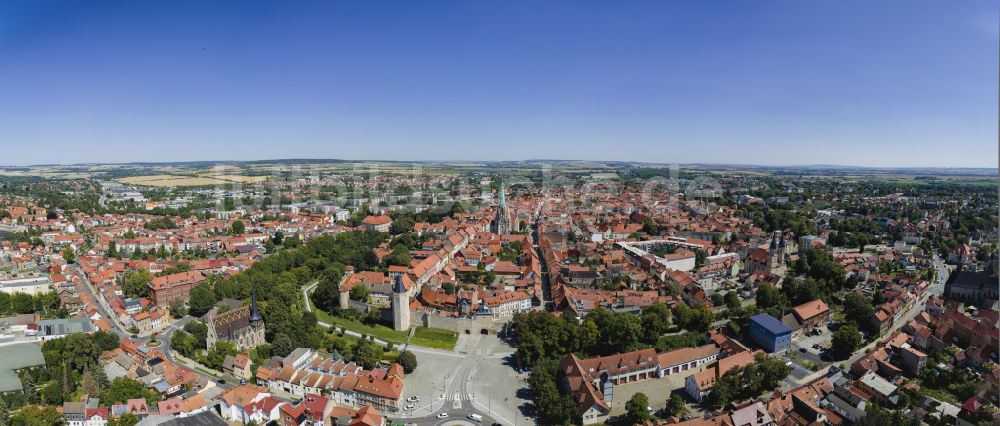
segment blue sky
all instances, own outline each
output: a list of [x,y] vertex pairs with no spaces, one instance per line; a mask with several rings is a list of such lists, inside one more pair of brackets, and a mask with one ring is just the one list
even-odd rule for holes
[[0,3],[0,164],[319,158],[415,160],[474,160],[567,159],[756,164],[836,164],[874,166],[997,167],[999,5],[994,1],[539,1],[372,1],[338,2],[169,1],[151,2],[11,0]]

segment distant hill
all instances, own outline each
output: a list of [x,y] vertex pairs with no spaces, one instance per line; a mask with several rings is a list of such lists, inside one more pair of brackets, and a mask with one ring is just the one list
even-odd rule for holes
[[[202,167],[222,165],[335,164],[364,163],[369,162],[405,164],[490,164],[499,166],[548,164],[563,166],[579,165],[584,166],[600,165],[614,167],[669,167],[675,164],[634,161],[611,161],[556,159],[537,159],[494,161],[489,160],[427,161],[321,159],[300,158],[274,159],[241,161],[233,160],[212,160],[169,162],[90,163],[80,163],[67,165],[43,164],[28,166],[0,166],[3,170],[25,170],[31,167],[80,167],[103,166],[144,167],[173,166]],[[998,175],[998,168],[906,167],[873,167],[823,164],[789,165],[724,164],[714,163],[680,163],[680,167],[692,169],[727,170],[752,170],[787,173],[794,173],[798,172],[811,174],[822,173],[840,174],[849,173],[884,174],[994,176]]]

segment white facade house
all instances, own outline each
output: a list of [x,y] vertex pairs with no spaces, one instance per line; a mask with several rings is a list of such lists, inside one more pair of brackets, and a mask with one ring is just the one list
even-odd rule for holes
[[52,291],[52,284],[51,279],[47,276],[40,276],[36,277],[20,278],[0,280],[0,291],[11,294],[16,293],[23,293],[34,296],[35,295],[47,293]]

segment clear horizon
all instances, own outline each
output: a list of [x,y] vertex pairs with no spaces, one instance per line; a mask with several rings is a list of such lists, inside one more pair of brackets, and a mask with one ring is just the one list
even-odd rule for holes
[[576,159],[542,158],[531,158],[504,160],[448,159],[438,160],[397,160],[372,158],[358,159],[311,157],[313,158],[263,158],[240,160],[212,159],[202,159],[165,161],[135,161],[106,163],[96,162],[64,163],[8,164],[0,164],[0,168],[37,167],[67,167],[91,165],[112,166],[199,163],[241,163],[264,162],[329,161],[360,162],[423,163],[488,163],[511,162],[610,162],[644,164],[663,166],[708,166],[731,167],[772,168],[806,168],[821,167],[844,168],[883,169],[941,169],[1000,170],[1000,166],[985,167],[967,166],[864,166],[846,164],[782,164],[697,162],[668,163],[634,160],[598,160]]
[[915,168],[998,168],[998,65],[1000,4],[976,0],[958,3],[914,1],[812,3],[779,1],[739,4],[712,1],[695,3],[451,2],[332,4],[325,2],[267,3],[177,1],[168,3],[51,1],[14,1],[0,5],[0,131],[3,141],[0,165],[267,160],[296,158],[410,161],[520,161],[528,159],[777,166],[816,165]]

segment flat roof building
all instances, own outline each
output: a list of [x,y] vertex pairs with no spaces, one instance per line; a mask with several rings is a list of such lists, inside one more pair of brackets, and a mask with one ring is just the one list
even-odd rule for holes
[[36,343],[19,343],[16,344],[0,346],[0,392],[22,391],[22,385],[16,370],[30,367],[41,366],[45,364],[44,358],[41,351],[41,347]]
[[791,340],[792,328],[768,314],[762,313],[754,316],[750,318],[750,336],[756,343],[769,352],[778,352],[789,348],[791,344]]

